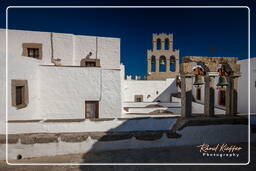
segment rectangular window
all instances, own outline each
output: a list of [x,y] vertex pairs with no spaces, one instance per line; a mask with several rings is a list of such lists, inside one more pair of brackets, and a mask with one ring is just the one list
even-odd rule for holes
[[11,92],[12,102],[12,106],[16,107],[18,109],[25,108],[28,104],[28,87],[27,80],[11,80]]
[[39,58],[39,48],[29,48],[27,49],[28,51],[28,56],[31,57],[35,58]]
[[22,44],[23,48],[22,56],[32,57],[33,58],[38,59],[42,59],[42,44],[40,43],[24,43]]
[[90,61],[91,62],[86,62],[85,66],[88,67],[96,67],[96,62]]
[[85,101],[85,118],[99,118],[99,102],[97,101]]
[[24,86],[16,86],[16,105],[21,105],[22,103],[22,99],[24,99],[23,95],[24,93],[23,94],[24,90]]
[[135,95],[135,100],[134,98],[135,102],[142,102],[143,100],[143,95]]

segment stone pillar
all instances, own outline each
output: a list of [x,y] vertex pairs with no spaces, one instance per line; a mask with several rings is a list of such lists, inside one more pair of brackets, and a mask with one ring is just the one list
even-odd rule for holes
[[[176,59],[175,64],[175,72],[179,73],[179,59]],[[175,56],[175,58],[176,58],[176,57]]]
[[155,71],[158,72],[159,72],[159,57],[156,57],[156,65],[155,63],[156,67],[155,65]]
[[147,71],[149,74],[152,70],[151,69],[151,59],[147,59]]
[[166,72],[170,72],[170,59],[168,59],[170,58],[166,59]]
[[165,41],[163,40],[161,40],[161,50],[164,50],[165,48]]
[[181,75],[181,116],[184,117],[190,117],[192,113],[192,85],[193,87],[192,77],[186,77],[185,75]]
[[173,41],[171,40],[169,40],[169,50],[173,50]]
[[236,114],[237,112],[237,78],[231,77],[231,76],[227,78],[229,83],[229,87],[228,85],[226,89],[226,95],[225,93],[226,99],[226,104],[225,102],[226,108],[226,115],[232,115],[232,116]]
[[153,50],[156,50],[157,48],[157,42],[153,40]]
[[215,98],[214,81],[214,77],[212,77],[208,75],[204,77],[205,84],[205,88],[204,92],[205,90],[204,101],[204,114],[209,117],[213,117],[214,115],[214,110]]
[[236,77],[231,77],[231,80],[230,80],[232,83],[232,92],[231,92],[232,94],[230,102],[231,104],[231,113],[232,115],[236,115],[237,113],[237,94],[238,82],[238,78]]

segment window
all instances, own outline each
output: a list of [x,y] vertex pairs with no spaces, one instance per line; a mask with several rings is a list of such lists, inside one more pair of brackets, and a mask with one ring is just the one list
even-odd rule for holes
[[24,86],[16,86],[16,105],[21,105],[22,104],[22,100],[24,95]]
[[196,98],[197,100],[201,100],[201,88],[197,88],[196,91]]
[[85,118],[99,118],[99,102],[97,101],[85,101]]
[[25,108],[28,104],[28,88],[27,81],[25,80],[12,80],[11,83],[11,88],[12,86],[11,90],[12,102],[12,106],[16,107],[18,109]]
[[38,43],[23,43],[23,49],[22,56],[25,56],[34,58],[38,59],[42,59],[42,44]]
[[142,102],[143,100],[143,95],[135,95],[135,102]]
[[100,60],[98,59],[89,59],[83,58],[80,62],[80,66],[87,67],[100,67]]
[[88,67],[96,67],[96,62],[90,61],[92,62],[85,62],[85,66]]
[[27,49],[28,51],[28,57],[39,58],[39,48],[29,48]]
[[225,90],[219,90],[218,99],[219,105],[225,106],[225,102],[226,98],[225,95],[226,97],[225,92]]

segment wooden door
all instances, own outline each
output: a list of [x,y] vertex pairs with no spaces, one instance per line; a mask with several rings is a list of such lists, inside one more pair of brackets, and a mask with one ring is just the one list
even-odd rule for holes
[[98,110],[99,104],[98,106],[98,101],[85,101],[85,118],[98,118],[99,114],[98,115],[99,108]]

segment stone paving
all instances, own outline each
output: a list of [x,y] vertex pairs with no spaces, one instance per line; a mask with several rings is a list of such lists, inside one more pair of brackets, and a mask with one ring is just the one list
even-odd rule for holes
[[[151,163],[159,162],[164,163],[170,163],[192,162],[196,163],[203,162],[215,163],[236,162],[247,162],[247,151],[245,150],[241,152],[239,158],[222,158],[222,159],[214,157],[202,157],[197,148],[193,146],[179,146],[181,147],[158,148],[154,149],[134,150],[123,150],[108,152],[102,152],[82,154],[65,155],[52,157],[46,157],[27,159],[18,160],[9,162],[29,163],[33,162],[38,163],[43,163],[47,162],[56,163],[60,163],[64,162],[69,163],[100,163],[104,162],[107,163],[120,162],[129,163],[134,162],[138,163],[138,164],[142,162]],[[158,166],[137,166],[93,166],[77,165],[59,166],[56,165],[52,166],[8,166],[4,161],[0,161],[0,170],[3,171],[26,171],[39,171],[44,170],[53,171],[73,170],[77,171],[79,170],[98,171],[119,170],[126,171],[154,170],[152,171],[159,170],[163,171],[176,170],[188,171],[195,170],[208,170],[212,171],[225,170],[230,170],[234,171],[239,170],[251,170],[255,169],[256,159],[255,160],[256,148],[256,143],[251,144],[251,163],[246,166],[200,166]],[[235,145],[241,146],[246,149],[248,143],[240,143]]]

